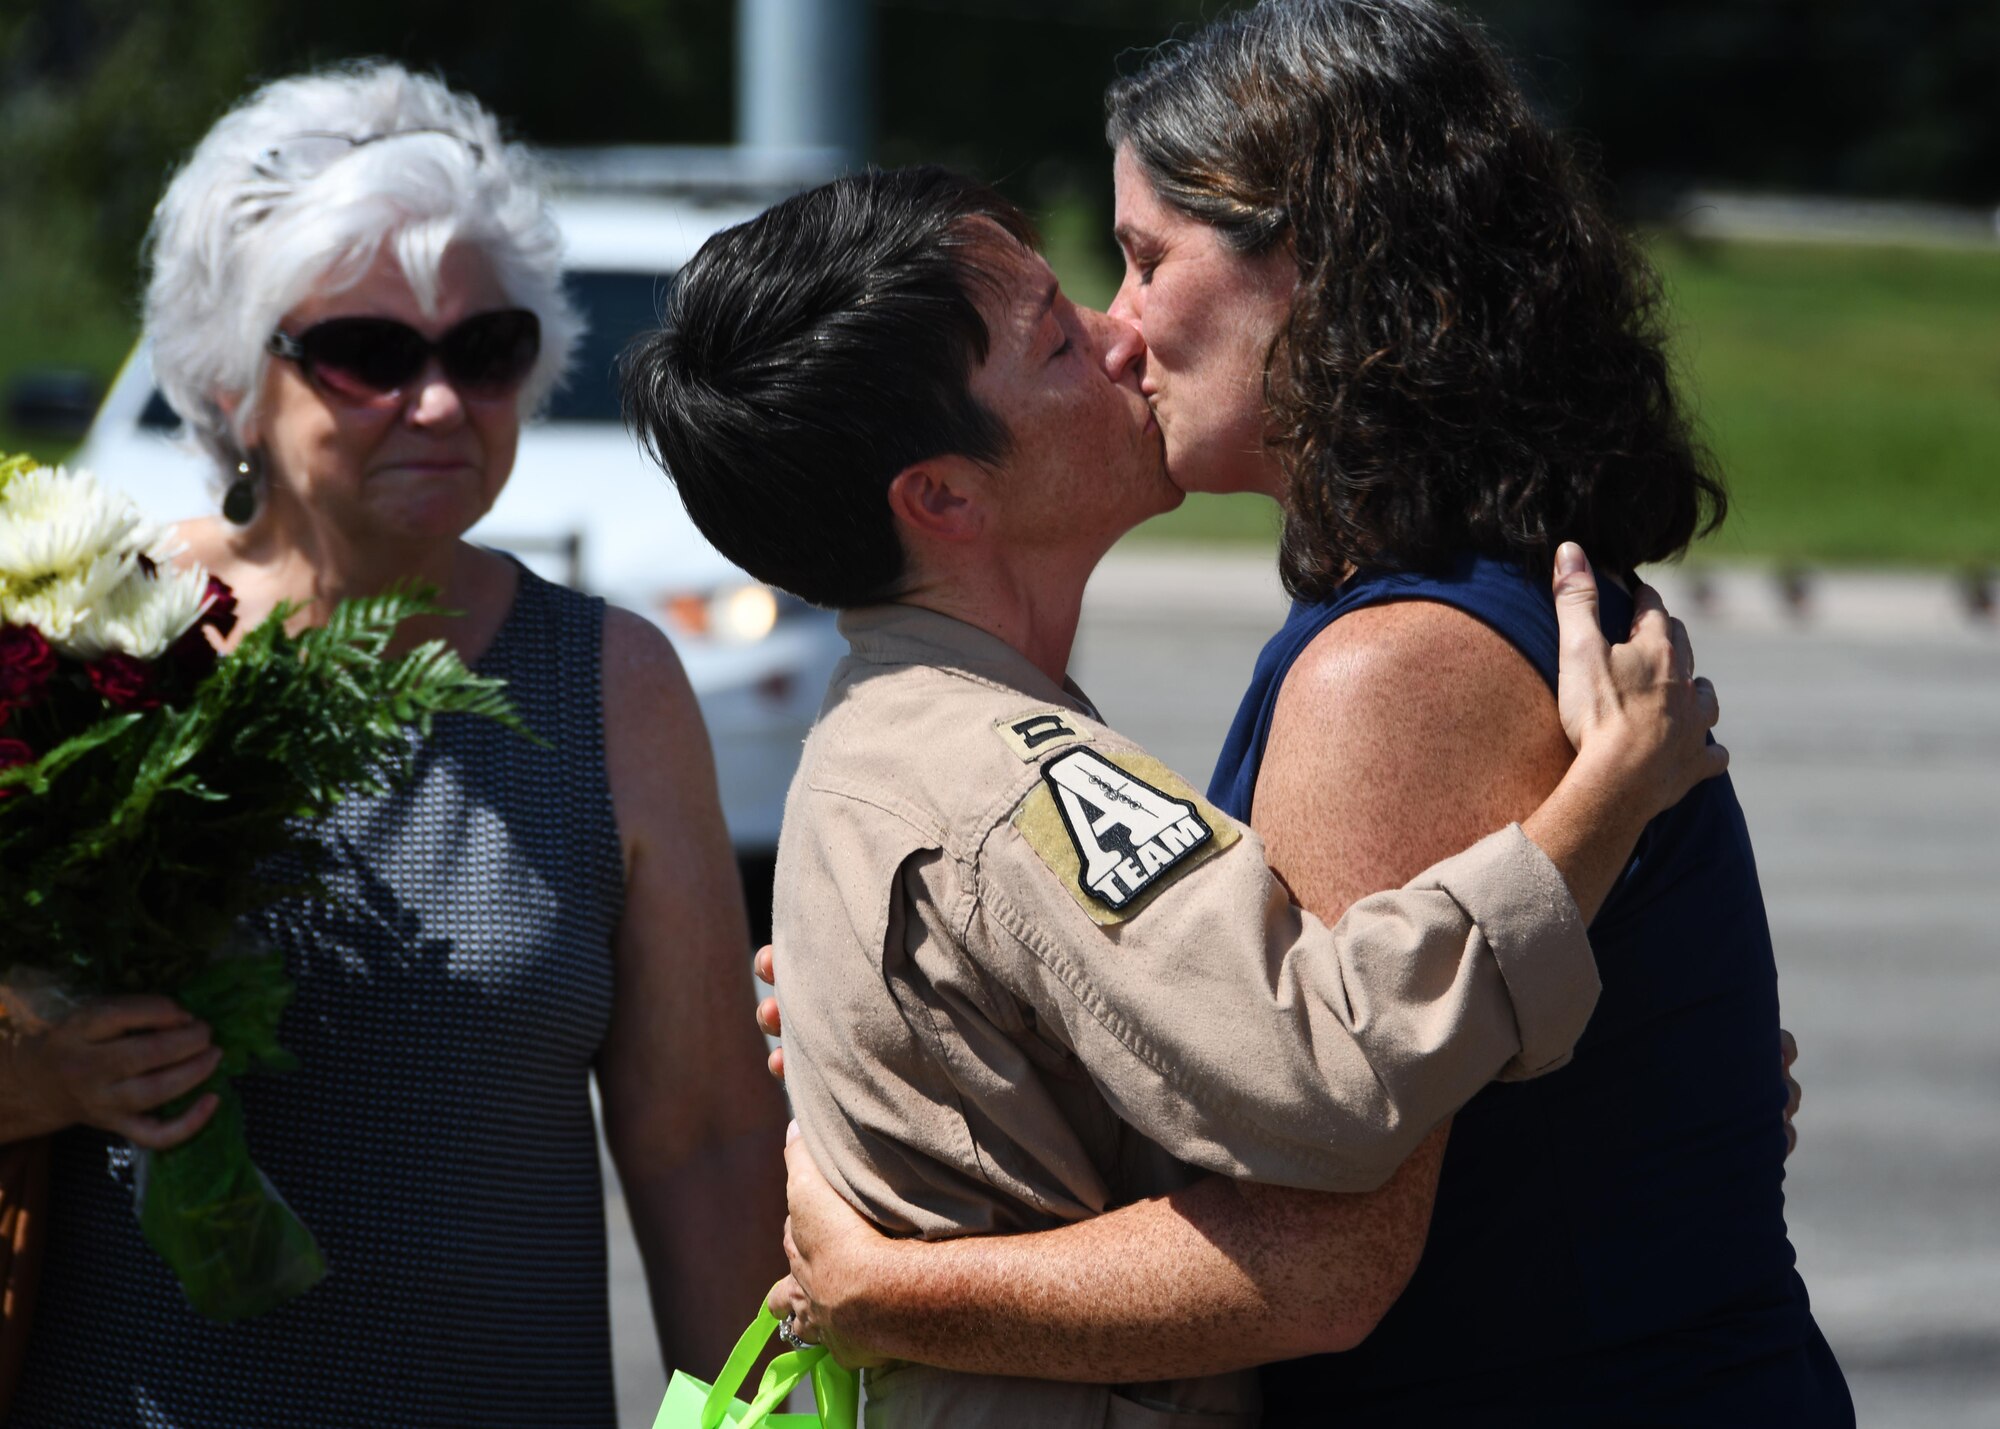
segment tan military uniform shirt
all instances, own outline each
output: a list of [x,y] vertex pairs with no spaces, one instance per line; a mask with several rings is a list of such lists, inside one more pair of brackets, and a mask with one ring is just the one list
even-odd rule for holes
[[[1424,1135],[1493,1078],[1532,1075],[1564,1063],[1593,1008],[1599,983],[1576,907],[1557,869],[1515,826],[1428,870],[1402,890],[1361,899],[1332,929],[1293,906],[1264,861],[1262,845],[997,637],[918,607],[888,604],[842,616],[852,652],[837,670],[789,795],[777,866],[775,915],[789,1092],[814,1161],[851,1202],[890,1233],[930,1238],[1048,1228],[1186,1183],[1197,1171],[1340,1192],[1379,1186]],[[869,1375],[870,1429],[1253,1425],[1254,1375],[1121,1388],[971,1376],[902,1365]]]

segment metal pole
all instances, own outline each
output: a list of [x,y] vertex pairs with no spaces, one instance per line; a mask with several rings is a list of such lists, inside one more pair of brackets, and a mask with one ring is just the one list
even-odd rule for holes
[[870,140],[871,57],[870,0],[738,0],[738,143],[747,149],[767,151],[832,151],[842,168],[861,163]]

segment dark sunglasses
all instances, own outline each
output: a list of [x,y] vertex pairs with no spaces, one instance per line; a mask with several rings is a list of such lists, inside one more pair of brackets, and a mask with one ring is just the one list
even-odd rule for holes
[[277,330],[266,345],[272,354],[296,363],[304,376],[329,394],[358,403],[396,396],[419,376],[435,353],[447,378],[463,396],[493,399],[510,394],[526,377],[540,353],[540,325],[536,314],[522,308],[479,313],[460,322],[434,341],[400,320],[368,316],[338,317],[318,323],[295,335]]

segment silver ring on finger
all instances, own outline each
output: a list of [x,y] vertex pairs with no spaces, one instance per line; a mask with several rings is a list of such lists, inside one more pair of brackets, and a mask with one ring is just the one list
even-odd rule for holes
[[795,1312],[788,1313],[777,1329],[781,1339],[794,1349],[802,1351],[816,1347],[800,1337],[794,1330]]

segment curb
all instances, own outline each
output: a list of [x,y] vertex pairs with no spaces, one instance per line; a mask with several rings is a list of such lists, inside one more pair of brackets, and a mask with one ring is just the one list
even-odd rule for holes
[[[1762,633],[1797,632],[1873,638],[1966,638],[2000,645],[2000,582],[1992,571],[1961,573],[1897,570],[1814,570],[1792,566],[1704,565],[1697,567],[1657,567],[1641,572],[1660,591],[1670,611],[1692,625]],[[1085,595],[1085,610],[1111,617],[1208,615],[1278,623],[1289,608],[1270,551],[1253,547],[1223,548],[1128,542],[1113,550],[1095,572]]]

